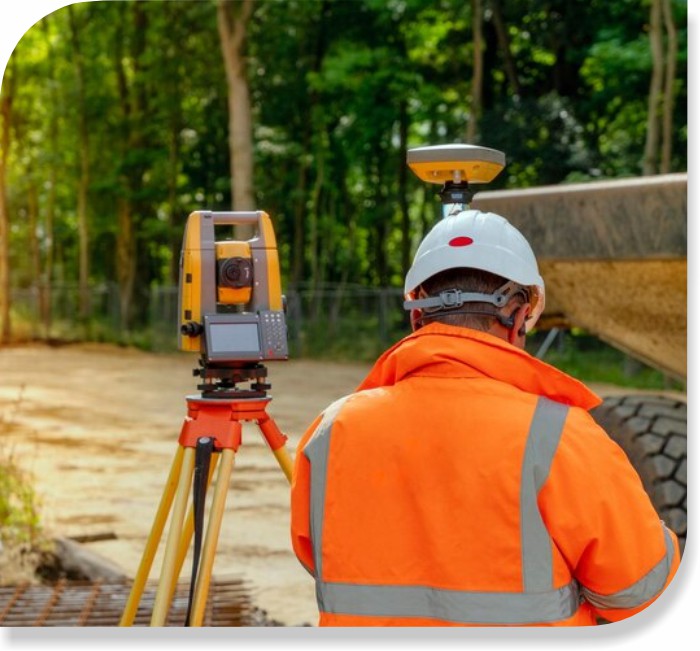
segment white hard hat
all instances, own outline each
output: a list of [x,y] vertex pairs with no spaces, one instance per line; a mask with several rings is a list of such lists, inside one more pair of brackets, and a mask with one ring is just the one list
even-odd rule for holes
[[[529,289],[532,309],[525,327],[528,331],[535,325],[544,308],[545,298],[544,282],[539,272],[535,256],[525,237],[504,218],[493,213],[486,213],[475,210],[466,210],[456,215],[444,218],[434,226],[421,243],[415,255],[413,263],[406,276],[404,290],[407,297],[412,297],[414,292],[424,281],[441,272],[457,268],[474,268],[495,274]],[[463,295],[472,297],[472,301],[485,295]]]

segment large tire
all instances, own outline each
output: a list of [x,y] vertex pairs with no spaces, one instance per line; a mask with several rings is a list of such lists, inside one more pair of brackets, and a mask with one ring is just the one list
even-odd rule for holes
[[685,402],[660,396],[624,396],[607,398],[602,405],[591,412],[595,419],[622,448],[639,474],[646,490],[660,517],[678,536],[681,554],[685,546],[687,527],[687,407]]

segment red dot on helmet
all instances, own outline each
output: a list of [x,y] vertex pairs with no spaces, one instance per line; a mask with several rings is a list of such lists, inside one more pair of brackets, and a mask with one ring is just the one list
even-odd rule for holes
[[454,238],[449,241],[449,245],[453,247],[461,247],[470,245],[473,243],[473,239],[467,236],[459,236]]

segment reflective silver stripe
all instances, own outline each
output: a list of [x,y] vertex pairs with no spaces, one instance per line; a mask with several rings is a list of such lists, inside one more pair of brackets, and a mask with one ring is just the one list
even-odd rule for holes
[[608,595],[601,595],[582,587],[582,592],[588,602],[597,608],[602,609],[620,609],[635,608],[642,605],[656,596],[663,590],[669,575],[675,553],[675,549],[671,535],[665,525],[661,523],[664,532],[666,552],[664,558],[643,577],[631,586],[621,591]]
[[350,396],[345,396],[331,404],[325,411],[319,424],[304,448],[303,452],[309,461],[311,466],[310,495],[310,534],[314,557],[315,573],[316,578],[322,577],[322,538],[327,476],[328,457],[330,445],[330,436],[333,424],[339,410]]
[[522,464],[520,505],[521,525],[521,541],[523,588],[525,592],[541,593],[552,589],[554,584],[553,575],[552,542],[550,535],[543,521],[537,502],[538,494],[549,475],[552,461],[559,443],[569,407],[540,396],[531,423]]
[[398,586],[364,585],[341,583],[322,583],[317,592],[321,594],[324,613],[395,617],[420,617],[466,624],[521,624],[559,621],[573,615],[579,606],[578,585],[574,582],[558,590],[549,590],[543,593],[511,593],[456,591],[419,586]]

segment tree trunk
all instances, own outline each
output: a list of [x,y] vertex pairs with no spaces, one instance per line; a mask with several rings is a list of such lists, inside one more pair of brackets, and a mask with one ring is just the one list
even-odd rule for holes
[[659,110],[663,81],[663,44],[661,18],[661,0],[652,0],[650,14],[650,42],[652,58],[652,71],[648,101],[648,111],[646,141],[642,169],[644,175],[656,174],[659,144]]
[[170,121],[168,148],[168,220],[171,255],[168,274],[170,283],[174,285],[178,285],[179,271],[179,252],[182,244],[181,237],[176,226],[176,222],[178,215],[178,190],[177,185],[180,166],[180,131],[182,127],[182,120],[179,102],[177,103]]
[[[129,290],[129,279],[132,275],[129,271],[129,265],[133,264],[132,229],[129,181],[128,177],[120,178],[117,202],[117,224],[115,262],[117,280],[119,291],[119,312],[120,328],[123,332],[128,326],[130,309]],[[121,114],[121,136],[119,144],[119,154],[122,161],[126,157],[131,136],[132,103],[127,75],[124,65],[126,56],[123,50],[124,16],[120,14],[120,21],[117,27],[115,56],[114,61]],[[127,10],[125,5],[123,11]]]
[[90,315],[89,286],[89,231],[87,206],[90,177],[89,148],[89,131],[87,122],[84,61],[79,36],[80,30],[76,23],[73,5],[69,5],[68,12],[71,35],[71,39],[78,93],[78,139],[80,170],[77,203],[77,213],[79,248],[79,319],[85,329]]
[[398,177],[398,199],[400,208],[402,229],[401,238],[401,263],[402,275],[405,276],[410,266],[411,260],[410,258],[412,237],[410,219],[407,182],[407,166],[405,161],[407,156],[408,130],[409,125],[407,107],[407,101],[402,101],[400,106],[399,115],[399,137],[400,143],[399,147],[400,151]]
[[378,141],[375,145],[375,155],[372,159],[371,168],[374,188],[373,199],[375,213],[374,220],[374,264],[379,287],[383,288],[389,285],[389,266],[387,256],[387,242],[392,211],[388,206],[388,200],[386,189],[389,185],[384,177],[383,172],[385,168],[385,151]]
[[471,104],[469,121],[467,125],[466,140],[468,143],[472,143],[476,140],[478,131],[478,123],[481,115],[482,107],[483,79],[483,9],[482,0],[472,0],[472,28],[474,53],[473,62],[473,71],[471,87]]
[[183,74],[180,69],[180,62],[182,54],[175,27],[182,19],[182,11],[172,2],[163,7],[167,16],[169,39],[165,46],[166,50],[163,72],[167,79],[167,119],[168,125],[167,154],[167,195],[168,217],[168,243],[170,254],[166,282],[177,286],[179,277],[179,262],[183,232],[179,223],[178,178],[181,168],[181,132],[184,126],[182,102],[183,93],[182,86]]
[[[309,164],[306,162],[307,156],[303,155],[299,165],[299,173],[297,187],[298,198],[295,203],[294,217],[293,244],[293,251],[291,263],[291,281],[294,286],[298,286],[303,276],[305,251],[304,243],[305,239],[305,231],[304,227],[305,223],[307,190],[309,171]],[[305,152],[310,142],[310,138],[305,138],[307,146],[304,148]]]
[[336,212],[347,213],[349,219],[347,237],[347,245],[349,253],[347,264],[343,266],[338,287],[335,294],[334,300],[330,308],[330,322],[331,329],[335,329],[340,321],[341,311],[347,283],[350,276],[351,269],[354,267],[354,253],[357,247],[357,226],[355,214],[354,210],[348,210],[349,203],[347,193],[346,180],[343,178],[339,183],[340,195],[337,203]]
[[127,332],[131,323],[133,294],[136,271],[136,256],[133,219],[131,203],[128,198],[122,197],[119,202],[118,211],[118,227],[117,250],[116,254],[117,278],[119,289],[120,319],[120,326],[121,332]]
[[2,120],[2,131],[0,135],[0,319],[1,323],[0,338],[0,345],[9,343],[11,336],[11,316],[10,312],[11,304],[10,289],[9,240],[10,231],[9,218],[9,209],[7,201],[6,180],[7,163],[10,144],[10,132],[12,121],[12,107],[15,83],[14,57],[11,57],[7,65],[2,91],[0,95],[0,116]]
[[510,39],[504,19],[500,0],[491,0],[492,18],[499,46],[503,54],[505,73],[513,95],[521,96],[521,88],[517,72],[517,69],[510,45]]
[[55,220],[59,149],[58,144],[58,110],[59,102],[56,88],[54,60],[55,56],[51,42],[50,22],[48,17],[42,23],[45,33],[49,55],[47,60],[48,68],[47,74],[50,85],[50,93],[51,107],[48,128],[48,147],[50,154],[50,161],[45,219],[44,226],[45,257],[40,292],[40,300],[41,320],[45,338],[49,338],[51,333],[52,319],[52,285],[54,261],[54,226]]
[[[36,283],[36,288],[39,289],[41,276],[41,256],[38,229],[38,201],[36,185],[34,181],[30,180],[28,189],[27,200],[27,215],[29,240],[28,244],[31,269],[30,276]],[[41,303],[39,294],[38,311],[41,312]]]
[[[310,178],[312,166],[311,157],[308,155],[312,148],[313,138],[313,127],[317,120],[312,119],[304,121],[301,140],[302,146],[302,153],[299,159],[299,173],[297,185],[297,197],[294,208],[293,247],[291,266],[291,281],[296,287],[302,280],[305,268],[305,246],[306,234],[305,223],[307,212],[307,190]],[[312,71],[316,73],[320,72],[326,49],[326,19],[329,9],[329,4],[327,0],[323,0],[319,9],[319,22],[316,30]],[[318,113],[318,91],[313,87],[309,92],[309,99],[308,114],[314,116]]]
[[[217,22],[228,87],[229,131],[230,168],[233,210],[238,211],[255,209],[255,201],[253,191],[253,162],[252,115],[246,66],[245,43],[248,23],[253,11],[253,0],[242,0],[238,2],[219,0],[217,7]],[[247,239],[253,235],[253,229],[249,226],[240,226],[235,228],[236,238]]]
[[665,174],[670,173],[671,167],[673,132],[674,88],[678,47],[677,30],[673,18],[671,0],[663,0],[663,15],[667,38],[663,116],[662,121],[662,148],[660,173]]
[[[168,219],[170,246],[170,257],[168,275],[168,281],[173,285],[177,285],[179,277],[179,257],[182,244],[182,236],[178,231],[177,223],[178,212],[178,208],[176,187],[169,182],[169,187],[168,191],[169,195],[168,203],[169,207],[169,214]],[[171,162],[171,166],[179,166],[178,159],[174,159],[175,163]],[[175,155],[172,151],[170,155]],[[173,175],[170,179],[174,180]]]
[[323,288],[324,274],[323,247],[327,244],[324,240],[322,232],[323,224],[322,220],[324,203],[326,199],[327,176],[326,178],[326,152],[330,151],[328,132],[324,129],[317,134],[315,162],[316,160],[316,175],[311,193],[308,212],[309,226],[309,234],[308,249],[311,255],[310,260],[310,278],[313,291],[313,301],[311,307],[311,320],[315,322],[319,319],[323,304]]
[[[124,62],[125,57],[121,47],[122,41],[118,33],[115,63],[122,117],[122,160],[126,159],[128,154],[142,150],[144,146],[144,138],[141,124],[147,111],[142,60],[145,49],[145,34],[147,30],[147,22],[143,3],[135,3],[131,5],[125,5],[124,11],[132,11],[134,38],[130,55],[130,62],[133,69],[130,84]],[[121,166],[124,171],[120,183],[121,195],[118,200],[118,224],[116,248],[116,272],[119,291],[120,317],[120,332],[128,332],[132,321],[135,280],[137,275],[137,249],[135,215],[137,203],[135,199],[141,192],[143,185],[144,162],[137,162],[127,166]]]
[[318,147],[316,162],[316,177],[312,191],[309,209],[309,249],[311,253],[310,267],[312,285],[316,289],[320,283],[320,254],[319,239],[321,204],[323,188],[325,183],[325,159],[323,154],[322,147]]

